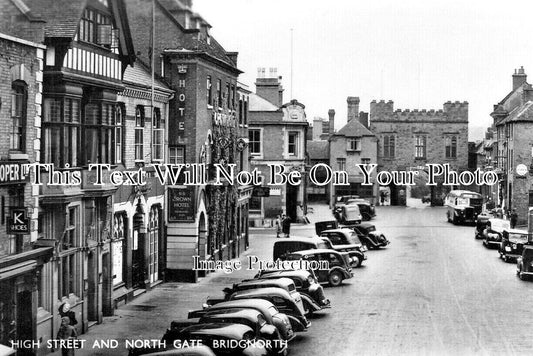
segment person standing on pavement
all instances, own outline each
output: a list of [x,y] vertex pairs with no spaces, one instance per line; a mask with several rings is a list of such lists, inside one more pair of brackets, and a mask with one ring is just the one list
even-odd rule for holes
[[513,208],[511,213],[510,216],[510,226],[513,230],[515,228],[517,223],[518,217],[518,215],[516,211],[516,208]]
[[282,220],[282,229],[285,237],[288,238],[289,238],[290,232],[290,227],[291,221],[290,217],[283,215]]
[[[67,316],[63,316],[61,319],[61,325],[58,331],[57,335],[57,339],[64,340],[73,340],[77,339],[77,334],[76,330],[70,323],[70,318]],[[61,346],[61,356],[75,356],[75,349],[71,342]]]
[[281,236],[282,228],[281,223],[282,225],[282,219],[281,221],[280,215],[277,215],[275,223],[276,227],[276,238],[280,238]]

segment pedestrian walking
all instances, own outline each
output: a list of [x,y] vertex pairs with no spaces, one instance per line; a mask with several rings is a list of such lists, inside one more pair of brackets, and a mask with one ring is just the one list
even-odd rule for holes
[[510,226],[513,230],[515,228],[517,223],[518,217],[518,215],[516,211],[516,208],[513,208],[511,213],[510,216]]
[[381,205],[383,206],[385,202],[386,195],[384,191],[381,191],[380,194]]
[[57,339],[64,340],[72,340],[69,342],[62,343],[61,348],[61,352],[62,356],[75,356],[75,349],[74,342],[77,338],[77,334],[76,330],[70,323],[70,318],[67,316],[63,316],[61,319],[61,325],[58,331],[57,335]]
[[282,229],[282,221],[280,215],[277,215],[275,223],[276,227],[276,238],[280,238],[281,237]]
[[69,318],[69,325],[74,326],[78,324],[77,320],[75,316],[75,312],[73,312],[70,308],[70,304],[67,302],[63,302],[58,309],[59,314],[61,317],[65,317],[65,316]]
[[291,221],[290,217],[283,215],[282,220],[282,231],[285,237],[288,238],[290,235],[290,229]]

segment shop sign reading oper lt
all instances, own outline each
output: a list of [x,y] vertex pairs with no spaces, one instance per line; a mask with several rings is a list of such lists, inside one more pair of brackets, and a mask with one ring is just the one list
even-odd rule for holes
[[[0,185],[18,184],[23,183],[28,179],[29,173],[29,166],[26,162],[0,161]],[[26,209],[23,207],[12,207],[7,220],[7,234],[29,234],[30,226],[29,220],[26,215]]]

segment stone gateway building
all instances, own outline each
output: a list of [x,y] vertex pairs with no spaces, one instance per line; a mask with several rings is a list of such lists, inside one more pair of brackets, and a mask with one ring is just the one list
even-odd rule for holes
[[[372,101],[370,105],[370,130],[378,137],[378,171],[404,170],[408,171],[415,170],[423,171],[426,163],[449,164],[450,168],[459,172],[467,170],[468,154],[468,102],[445,102],[442,110],[395,110],[393,101],[386,102],[382,100],[378,102]],[[406,205],[406,187],[391,184],[390,189],[391,205]],[[451,187],[443,187],[439,185],[431,190],[432,203],[435,203]]]

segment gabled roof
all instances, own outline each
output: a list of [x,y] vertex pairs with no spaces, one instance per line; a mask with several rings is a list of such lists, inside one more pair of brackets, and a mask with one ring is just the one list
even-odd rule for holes
[[[73,40],[77,33],[78,26],[85,8],[87,4],[87,0],[25,0],[34,15],[41,16],[45,22],[44,27],[45,39],[60,38],[67,40]],[[120,47],[122,55],[128,59],[128,63],[133,63],[135,56],[128,20],[126,14],[126,9],[124,4],[124,0],[109,0],[109,8],[115,19],[116,25],[120,30]]]
[[313,140],[311,141],[307,141],[307,149],[308,155],[311,160],[325,160],[329,159],[329,142],[325,140]]
[[280,111],[278,107],[267,100],[261,97],[254,93],[251,93],[249,97],[249,111],[265,111],[273,112]]
[[372,132],[356,119],[352,119],[343,127],[337,132],[332,135],[335,136],[342,136],[353,137],[372,136],[376,136]]
[[511,111],[511,113],[501,122],[502,124],[511,122],[528,121],[533,122],[533,101],[529,101],[524,104],[523,105],[518,107]]

